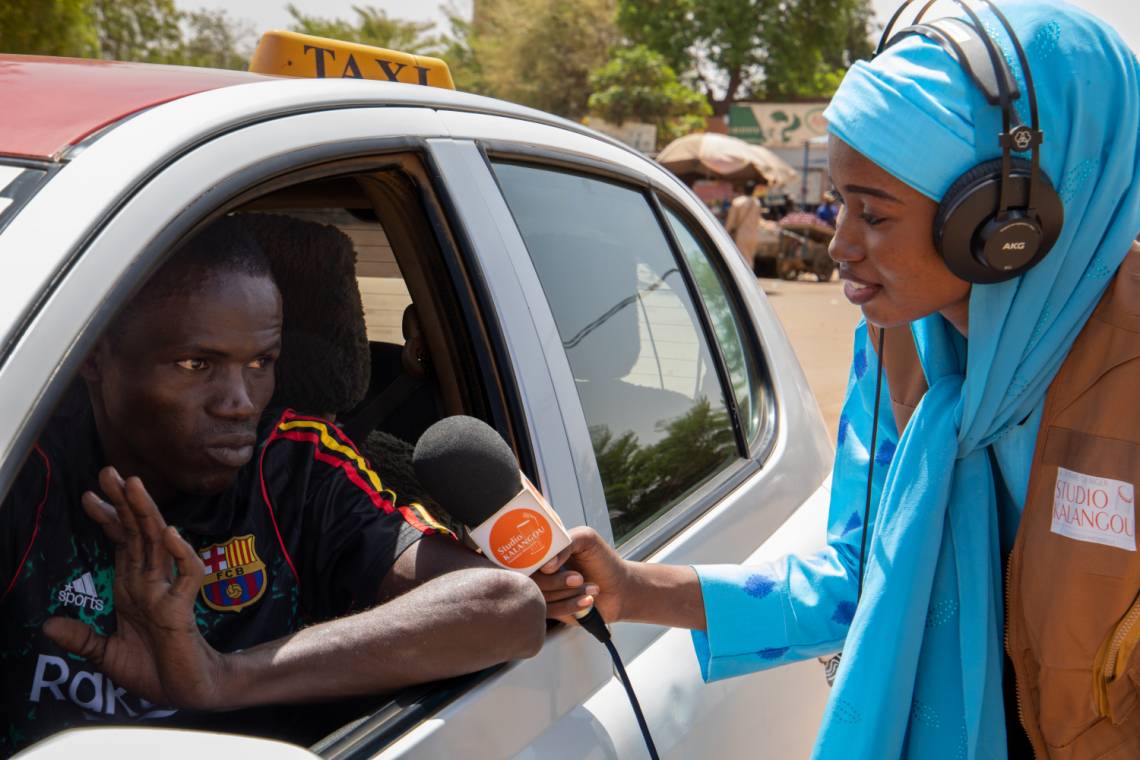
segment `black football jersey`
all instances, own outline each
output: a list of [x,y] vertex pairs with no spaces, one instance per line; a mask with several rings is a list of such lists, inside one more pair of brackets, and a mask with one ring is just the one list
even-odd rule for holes
[[[184,497],[162,507],[164,517],[197,549],[208,570],[195,606],[199,629],[211,647],[229,653],[288,635],[304,625],[375,606],[381,581],[402,551],[425,534],[445,531],[420,505],[403,505],[335,424],[277,408],[261,420],[255,454],[228,490],[212,497]],[[103,722],[156,721],[169,726],[213,726],[217,721],[227,730],[272,733],[269,707],[216,716],[175,711],[131,695],[87,662],[55,646],[40,630],[50,616],[77,617],[105,636],[115,631],[113,545],[80,506],[81,493],[98,489],[97,474],[105,463],[89,406],[80,409],[56,415],[35,447],[0,509],[0,704],[5,730],[0,733],[0,756],[6,756],[33,741],[65,727]]]

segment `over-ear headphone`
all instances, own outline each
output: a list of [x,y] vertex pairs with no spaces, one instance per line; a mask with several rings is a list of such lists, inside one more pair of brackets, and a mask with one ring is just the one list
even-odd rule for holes
[[[1003,54],[983,26],[979,17],[965,0],[954,0],[970,19],[944,18],[923,24],[922,18],[937,0],[927,0],[912,24],[891,35],[897,19],[916,0],[906,0],[890,19],[878,44],[877,55],[907,35],[917,34],[937,42],[954,58],[983,93],[989,103],[1002,108],[1002,131],[998,136],[1002,156],[976,165],[953,182],[941,200],[934,222],[934,244],[949,268],[958,277],[973,283],[994,283],[1017,277],[1042,259],[1058,239],[1063,225],[1064,211],[1060,197],[1040,165],[1039,150],[1044,137],[1038,122],[1038,112],[1033,81],[1025,52],[1004,14],[989,0],[982,0],[993,12],[1012,40],[1025,81],[1031,125],[1016,124],[1012,102],[1020,97],[1018,85]],[[1031,151],[1030,160],[1011,155]]]

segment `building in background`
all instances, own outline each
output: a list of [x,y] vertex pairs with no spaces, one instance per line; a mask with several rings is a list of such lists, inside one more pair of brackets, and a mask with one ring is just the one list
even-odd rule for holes
[[822,114],[827,105],[827,99],[787,103],[735,103],[730,108],[728,116],[728,134],[746,141],[764,146],[778,155],[801,172],[801,183],[781,188],[790,200],[800,205],[814,207],[819,204],[822,194],[830,185],[827,169],[826,142],[827,124]]

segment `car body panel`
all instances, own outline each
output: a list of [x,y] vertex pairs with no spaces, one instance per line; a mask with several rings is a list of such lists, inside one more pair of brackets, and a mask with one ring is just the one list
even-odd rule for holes
[[143,109],[201,91],[266,79],[258,74],[179,66],[162,66],[92,59],[74,59],[0,54],[0,155],[53,159],[69,147],[102,128]]
[[38,760],[72,760],[78,757],[160,758],[164,760],[200,760],[221,755],[235,754],[245,760],[261,760],[266,757],[275,760],[304,760],[317,757],[303,748],[280,742],[249,737],[204,732],[167,729],[110,727],[72,729],[55,735],[14,757]]
[[[377,756],[385,760],[408,757],[438,760],[449,758],[560,757],[634,758],[647,756],[643,740],[605,650],[580,628],[555,631],[535,659],[512,665],[489,682],[475,688],[403,736]],[[775,757],[807,757],[829,692],[822,668],[814,660],[712,684],[703,684],[688,632],[641,624],[620,623],[612,626],[613,636],[642,705],[659,753],[664,757],[743,757],[758,752]],[[725,555],[700,541],[709,524],[722,516],[709,513],[652,560],[679,563],[760,561],[794,551],[813,551],[823,544],[830,479],[826,479],[792,517],[778,526],[756,551],[740,556]],[[754,505],[741,494],[717,507],[725,511],[751,510]],[[780,499],[776,494],[771,523],[779,525]],[[762,715],[763,744],[757,744],[758,715]]]

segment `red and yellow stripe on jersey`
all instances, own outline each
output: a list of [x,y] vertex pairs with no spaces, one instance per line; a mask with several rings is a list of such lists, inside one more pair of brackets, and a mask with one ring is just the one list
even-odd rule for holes
[[234,568],[250,564],[259,560],[254,550],[254,541],[253,536],[244,536],[246,537],[235,538],[226,544],[224,550],[226,558],[226,563],[229,568]]
[[302,416],[287,409],[271,436],[306,442],[314,444],[314,457],[319,461],[341,469],[353,484],[365,492],[376,507],[390,513],[397,510],[410,525],[426,533],[436,532],[454,537],[453,533],[436,519],[420,504],[415,502],[398,506],[395,492],[384,487],[380,478],[354,446],[336,427],[321,419]]

